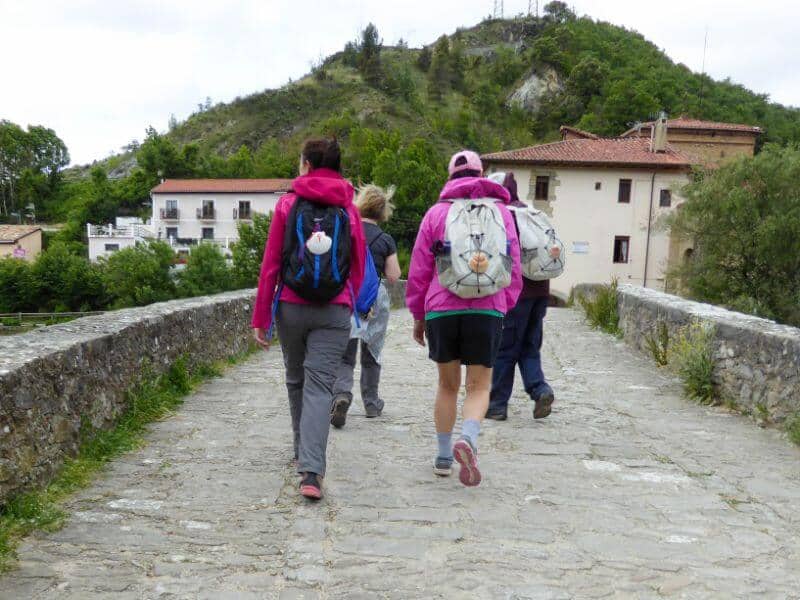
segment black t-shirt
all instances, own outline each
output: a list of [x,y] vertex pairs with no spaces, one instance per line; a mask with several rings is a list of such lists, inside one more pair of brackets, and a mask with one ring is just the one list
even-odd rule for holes
[[386,258],[397,253],[397,247],[393,238],[388,234],[382,231],[378,225],[368,222],[362,222],[368,248],[371,252],[374,263],[380,276],[385,277],[385,268]]

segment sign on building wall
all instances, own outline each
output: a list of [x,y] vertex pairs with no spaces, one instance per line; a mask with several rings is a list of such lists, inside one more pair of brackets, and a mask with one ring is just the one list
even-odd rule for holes
[[589,254],[589,241],[573,241],[572,246],[572,254]]
[[13,257],[15,258],[19,258],[24,259],[26,256],[26,251],[24,248],[17,246],[13,251]]

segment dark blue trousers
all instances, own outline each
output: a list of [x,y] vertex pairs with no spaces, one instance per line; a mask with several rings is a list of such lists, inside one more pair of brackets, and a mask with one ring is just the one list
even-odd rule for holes
[[546,381],[542,370],[540,353],[543,339],[543,320],[547,312],[548,297],[520,299],[516,306],[505,315],[502,342],[494,367],[489,409],[489,413],[506,413],[509,400],[513,390],[515,367],[519,366],[525,390],[532,399],[536,400],[543,392],[552,391]]

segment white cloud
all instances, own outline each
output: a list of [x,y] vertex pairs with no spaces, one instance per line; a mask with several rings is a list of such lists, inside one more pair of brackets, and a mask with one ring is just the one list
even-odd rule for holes
[[[75,163],[84,163],[103,156],[134,138],[141,138],[147,124],[163,130],[171,113],[183,119],[208,95],[216,102],[278,86],[307,72],[312,62],[339,49],[371,20],[376,23],[385,41],[392,43],[402,36],[413,45],[432,42],[439,34],[475,24],[492,11],[493,0],[410,0],[392,3],[361,0],[330,0],[310,3],[285,0],[235,0],[224,2],[205,0],[114,0],[28,1],[0,0],[0,54],[3,58],[0,116],[22,124],[43,124],[54,128],[67,144]],[[800,18],[799,5],[773,0],[739,7],[730,2],[675,0],[667,5],[631,0],[609,0],[603,3],[582,0],[571,3],[577,11],[640,31],[678,61],[700,70],[705,27],[709,28],[708,72],[716,78],[728,77],[785,104],[800,105],[800,83],[793,76],[793,57],[797,55],[796,24]],[[527,0],[505,0],[506,15],[527,10]]]

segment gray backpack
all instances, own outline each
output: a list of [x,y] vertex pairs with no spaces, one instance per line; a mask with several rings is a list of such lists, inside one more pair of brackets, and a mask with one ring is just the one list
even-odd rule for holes
[[452,200],[447,216],[443,247],[436,255],[438,278],[441,285],[459,297],[467,299],[484,297],[493,295],[511,284],[512,260],[509,254],[508,243],[503,215],[493,199]]
[[[563,244],[557,236],[551,223],[544,213],[535,209],[509,206],[517,226],[520,246],[522,273],[525,278],[532,280],[543,280],[557,277],[563,273],[565,262],[565,254]],[[552,257],[551,248],[558,248],[557,258]]]

